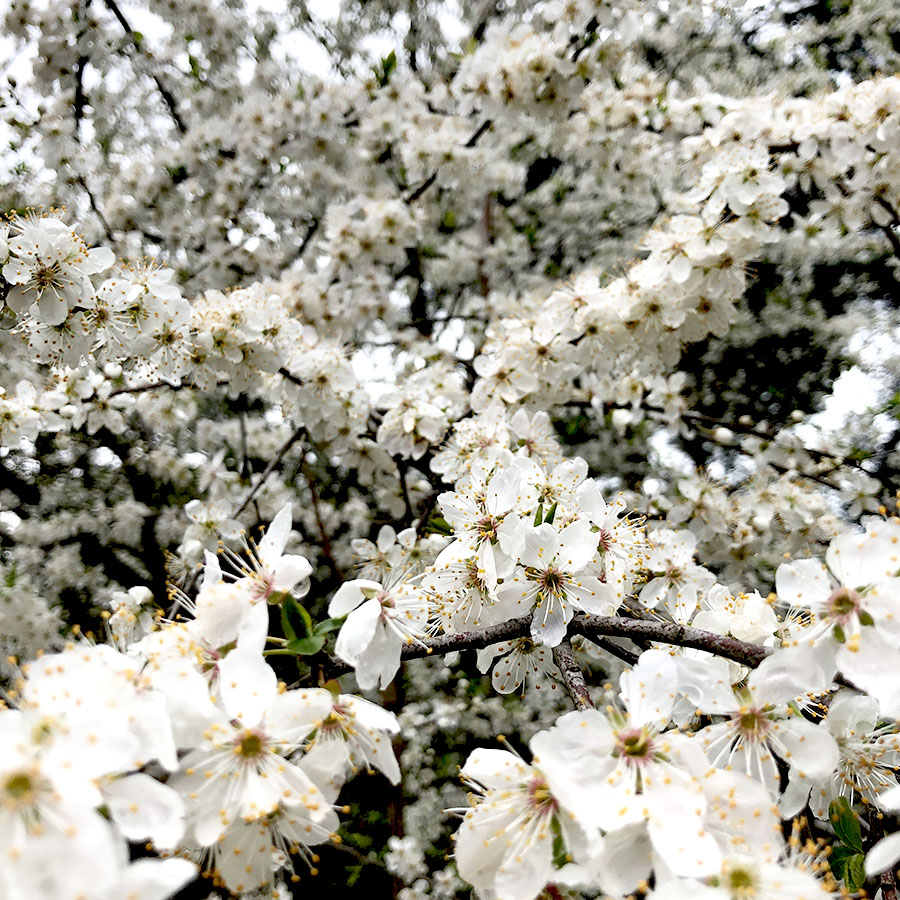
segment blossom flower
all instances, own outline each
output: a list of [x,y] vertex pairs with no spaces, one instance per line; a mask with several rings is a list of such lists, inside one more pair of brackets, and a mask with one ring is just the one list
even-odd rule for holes
[[823,821],[828,819],[830,803],[839,797],[846,797],[851,806],[861,801],[866,806],[881,806],[882,801],[889,804],[892,791],[897,791],[896,773],[900,767],[900,739],[894,722],[878,727],[879,714],[878,703],[874,698],[848,690],[841,690],[830,701],[827,715],[818,726],[833,736],[841,755],[832,773],[824,778],[794,778],[785,790],[782,805],[787,812],[806,805],[807,799],[814,815]]
[[348,616],[338,635],[335,651],[339,657],[354,667],[359,687],[365,691],[380,683],[382,690],[390,683],[400,666],[401,649],[405,644],[419,641],[429,634],[430,609],[427,597],[422,590],[407,583],[387,585],[363,579],[356,579],[343,583],[329,603],[329,617]]
[[519,609],[523,615],[534,607],[531,631],[534,640],[550,648],[558,645],[565,635],[567,625],[577,609],[595,615],[611,615],[619,605],[614,589],[586,571],[597,549],[597,537],[586,520],[578,520],[558,531],[551,525],[543,524],[526,532],[524,549],[519,554],[520,565],[513,576],[505,581],[498,591],[499,599],[509,618]]
[[[703,824],[707,805],[700,782],[674,760],[692,752],[682,736],[663,731],[669,720],[674,702],[675,662],[668,654],[654,650],[643,653],[636,667],[620,676],[620,695],[625,711],[609,706],[605,714],[594,710],[566,714],[549,731],[540,733],[532,740],[532,748],[555,794],[569,807],[580,822],[611,832],[643,822],[653,849],[675,875],[695,876],[709,873],[719,866],[720,852],[715,840]],[[647,855],[638,842],[634,844],[633,869],[647,864]]]
[[838,764],[839,752],[833,736],[789,709],[788,705],[808,693],[822,692],[830,688],[830,677],[822,668],[814,653],[808,647],[791,647],[775,651],[748,675],[746,687],[732,688],[729,667],[725,661],[678,659],[679,686],[699,712],[727,716],[725,720],[705,727],[696,733],[713,765],[733,768],[759,780],[776,800],[780,797],[780,781],[775,755],[782,759],[796,775],[816,779],[830,777]]
[[400,730],[394,714],[362,698],[346,694],[330,695],[331,707],[327,715],[319,722],[308,740],[298,764],[333,802],[347,777],[361,770],[379,769],[393,785],[400,781],[400,770],[391,745],[391,737]]
[[9,240],[10,259],[3,267],[3,276],[12,286],[6,297],[6,304],[19,314],[29,310],[37,318],[49,325],[59,325],[65,321],[71,308],[78,304],[89,306],[92,302],[94,291],[89,276],[110,267],[116,258],[109,248],[88,248],[80,237],[59,219],[50,217],[23,221],[17,236]]
[[485,672],[493,666],[491,681],[494,688],[498,693],[507,694],[516,691],[525,683],[535,690],[540,690],[543,684],[549,682],[549,690],[555,691],[558,672],[550,649],[527,638],[519,638],[493,645],[478,652],[478,667],[480,672]]
[[835,663],[847,678],[877,699],[885,715],[900,716],[900,684],[893,674],[900,669],[900,618],[897,614],[900,590],[900,523],[870,520],[864,533],[848,533],[835,538],[827,548],[825,564],[818,560],[802,559],[780,565],[776,573],[776,587],[779,599],[794,606],[810,610],[816,620],[800,635],[802,639],[828,644],[834,653]]
[[212,845],[239,819],[254,821],[280,808],[305,808],[313,822],[320,822],[330,813],[325,798],[303,770],[287,758],[301,747],[305,738],[329,712],[330,696],[320,691],[278,691],[275,674],[259,655],[236,648],[221,662],[218,695],[219,708],[212,717],[201,743],[181,761],[179,770],[170,782],[186,799],[191,838],[203,848]]
[[584,856],[589,842],[598,843],[600,839],[596,832],[585,828],[553,794],[541,769],[525,762],[508,751],[479,749],[471,753],[460,774],[476,793],[469,800],[474,804],[466,813],[455,838],[454,854],[460,876],[480,891],[514,900],[534,900],[553,878],[554,872],[570,859]]
[[697,608],[699,594],[714,583],[715,578],[707,569],[694,563],[696,537],[689,531],[672,531],[668,529],[662,529],[652,534],[650,549],[646,556],[644,567],[652,576],[640,591],[639,602],[650,610],[662,604],[674,621],[687,625]]

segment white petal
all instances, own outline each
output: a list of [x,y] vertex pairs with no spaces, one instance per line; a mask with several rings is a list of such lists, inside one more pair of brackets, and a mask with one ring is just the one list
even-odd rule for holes
[[277,693],[277,678],[275,673],[265,661],[262,656],[241,648],[237,648],[229,653],[219,666],[219,694],[222,705],[231,719],[239,719],[245,727],[250,728],[259,723],[265,712],[271,705]]
[[819,657],[811,647],[799,645],[779,649],[763,660],[757,668],[750,673],[748,680],[748,686],[756,702],[760,705],[778,705],[788,703],[808,693],[817,693],[827,690],[831,685],[831,677],[820,666]]
[[585,519],[579,519],[565,527],[559,534],[559,557],[558,562],[559,568],[572,573],[581,571],[593,557],[597,551],[598,541],[598,535],[592,531],[590,522]]
[[787,752],[778,750],[779,754],[799,776],[816,780],[828,778],[837,766],[840,756],[837,744],[826,728],[817,726],[801,718],[795,718],[780,722],[773,723],[773,729]]
[[352,611],[341,628],[336,641],[335,650],[337,656],[350,664],[355,665],[360,656],[373,641],[377,630],[382,611],[381,604],[375,599],[365,601],[361,606]]
[[620,695],[629,712],[632,725],[639,725],[655,723],[661,728],[668,723],[675,700],[678,674],[674,659],[667,652],[659,650],[647,650],[641,656],[637,664],[629,671],[623,672],[620,678]]
[[512,753],[501,749],[478,748],[470,754],[460,773],[464,777],[472,780],[487,788],[502,789],[521,782],[533,775],[533,769]]
[[732,689],[731,670],[728,661],[715,657],[703,658],[680,656],[675,659],[678,675],[678,688],[699,711],[706,714],[725,714],[737,709],[740,705]]
[[136,773],[107,783],[103,787],[104,798],[117,827],[127,839],[133,842],[151,840],[158,850],[173,850],[183,835],[185,824],[185,805],[179,793],[146,774]]
[[292,506],[289,502],[280,510],[271,523],[257,546],[257,552],[260,559],[269,570],[280,557],[288,540],[292,525]]
[[867,854],[865,862],[866,876],[871,877],[894,865],[900,858],[900,831],[883,838],[874,845]]
[[330,617],[337,618],[348,614],[362,603],[366,598],[363,590],[379,592],[382,588],[381,583],[363,579],[356,579],[343,583],[330,602],[328,612]]
[[559,547],[559,536],[552,525],[543,524],[528,531],[525,535],[525,546],[520,555],[520,562],[527,567],[533,567],[539,570],[546,570],[556,557]]
[[832,590],[833,582],[824,564],[817,559],[801,559],[794,562],[780,565],[776,573],[776,590],[780,600],[793,606],[810,607],[825,601]]
[[399,724],[395,715],[382,707],[365,699],[351,695],[341,695],[339,699],[340,703],[348,708],[361,725],[367,728],[385,731],[392,734],[398,733],[400,729]]

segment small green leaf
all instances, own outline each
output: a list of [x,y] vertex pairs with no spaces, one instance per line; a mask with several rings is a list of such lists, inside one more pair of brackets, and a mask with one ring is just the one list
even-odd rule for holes
[[859,823],[849,803],[845,797],[840,797],[831,802],[829,809],[829,817],[836,834],[843,843],[859,853],[863,850]]
[[859,620],[862,626],[874,626],[874,620],[870,613],[865,610],[861,610],[858,615]]
[[456,227],[456,217],[452,210],[447,210],[443,215],[439,229],[443,233],[451,233]]
[[396,68],[397,64],[397,59],[395,51],[391,51],[391,53],[380,61],[380,66],[374,71],[380,87],[385,87],[389,83],[391,75]]
[[313,623],[308,611],[292,597],[282,605],[282,625],[285,630],[285,635],[290,641],[298,637],[305,638],[313,635]]
[[325,636],[313,636],[309,637],[299,638],[291,641],[285,648],[299,655],[313,655],[321,650],[325,642]]
[[324,635],[328,633],[339,629],[345,620],[345,616],[341,618],[330,618],[318,623],[312,631],[315,636]]
[[554,867],[561,868],[572,860],[568,853],[558,820],[555,815],[551,822],[551,830],[553,834],[553,841],[552,850]]
[[846,881],[846,869],[849,858],[855,855],[855,851],[841,844],[834,844],[828,857],[828,862],[831,869],[836,878]]
[[860,890],[865,883],[866,879],[865,864],[865,856],[861,853],[856,853],[848,859],[845,868],[845,874],[844,878],[847,888],[854,893]]
[[452,528],[446,520],[438,514],[431,516],[428,522],[428,530],[449,536],[453,534]]
[[290,621],[288,613],[287,604],[281,607],[281,624],[284,635],[289,641],[295,640],[297,636]]
[[534,526],[538,526],[542,523],[543,515],[543,504],[539,503],[535,514],[534,523],[533,521]]
[[846,639],[844,631],[840,624],[835,624],[832,630],[833,631],[833,635],[836,641],[841,644],[845,643]]
[[558,502],[554,502],[553,506],[552,506],[544,520],[545,523],[549,524],[553,522],[557,510]]

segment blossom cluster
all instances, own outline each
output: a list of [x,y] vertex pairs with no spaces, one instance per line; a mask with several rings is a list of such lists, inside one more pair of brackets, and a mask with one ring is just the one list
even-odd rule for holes
[[[334,805],[346,779],[358,771],[377,769],[395,783],[400,777],[390,738],[399,729],[394,715],[361,697],[341,693],[335,682],[320,688],[288,689],[265,660],[269,606],[303,596],[312,567],[303,556],[283,553],[291,528],[291,511],[285,506],[236,572],[223,571],[215,554],[208,554],[202,583],[194,598],[180,597],[192,615],[167,621],[150,612],[152,595],[140,587],[113,597],[108,622],[109,643],[78,642],[22,665],[11,707],[0,712],[0,729],[5,749],[0,777],[4,894],[37,898],[118,897],[163,898],[177,891],[201,870],[236,894],[274,885],[285,868],[293,875],[292,855],[300,854],[315,871],[315,846],[336,838],[339,808]],[[129,861],[128,842],[144,841],[163,858]]]
[[[567,0],[511,4],[451,4],[467,22],[462,46],[446,36],[443,2],[345,4],[334,22],[299,3],[290,15],[197,0],[97,4],[28,0],[3,14],[11,38],[36,42],[28,76],[0,84],[0,125],[13,134],[7,205],[19,209],[0,225],[0,619],[4,700],[0,715],[0,896],[155,899],[176,893],[199,869],[232,893],[287,895],[338,831],[342,785],[356,771],[376,769],[406,790],[406,834],[389,839],[382,864],[405,884],[402,900],[455,897],[467,883],[485,900],[591,896],[778,900],[857,893],[897,867],[900,805],[900,521],[889,516],[897,466],[897,397],[862,414],[855,428],[829,434],[765,390],[739,389],[756,362],[743,352],[763,337],[808,334],[827,360],[796,393],[807,398],[827,388],[838,355],[896,380],[897,352],[872,340],[875,312],[895,339],[900,325],[889,287],[900,272],[900,80],[895,26],[877,0],[805,13],[803,5]],[[469,805],[437,775],[438,731],[456,730]],[[339,684],[384,691],[422,656],[431,656],[403,685],[398,716]],[[330,51],[328,78],[293,67],[298,34]],[[372,58],[369,36],[385,27],[404,34],[403,52]],[[440,838],[442,808],[461,818],[451,855],[424,852]],[[93,606],[105,609],[106,643],[78,631]],[[517,730],[530,758],[485,744]],[[252,515],[269,526],[259,543],[240,543]],[[296,684],[279,681],[284,660],[301,661]],[[726,385],[716,363],[740,356]],[[24,213],[26,202],[74,210]]]

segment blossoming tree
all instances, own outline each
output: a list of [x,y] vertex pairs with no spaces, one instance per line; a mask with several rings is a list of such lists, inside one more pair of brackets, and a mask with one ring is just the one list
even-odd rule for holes
[[406,900],[612,898],[759,900],[875,895],[896,900],[900,834],[900,598],[898,273],[900,240],[900,34],[888,0],[801,4],[587,0],[242,4],[214,0],[11,0],[4,15],[10,66],[1,89],[5,218],[0,226],[0,677],[0,897],[57,900],[226,896],[303,897],[351,890]]

